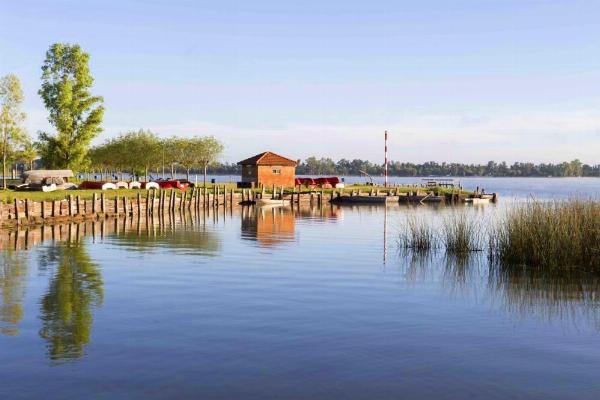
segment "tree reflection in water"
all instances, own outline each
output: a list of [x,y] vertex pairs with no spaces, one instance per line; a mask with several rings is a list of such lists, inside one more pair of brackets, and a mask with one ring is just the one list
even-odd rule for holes
[[84,353],[84,346],[89,343],[92,323],[92,308],[101,305],[103,301],[103,281],[98,267],[91,259],[82,243],[67,243],[53,247],[42,259],[42,263],[48,263],[48,267],[55,269],[54,274],[51,279],[48,290],[41,300],[41,312],[42,327],[39,335],[47,341],[48,355],[50,359],[56,361],[80,358]]
[[27,260],[25,255],[17,251],[11,250],[5,250],[0,253],[0,334],[12,336],[17,336],[19,332],[18,325],[24,316],[23,303],[25,293],[27,276]]

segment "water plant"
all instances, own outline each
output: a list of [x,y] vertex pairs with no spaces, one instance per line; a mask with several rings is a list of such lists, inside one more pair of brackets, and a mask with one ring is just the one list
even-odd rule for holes
[[416,218],[414,215],[408,217],[405,229],[401,230],[400,235],[400,245],[402,248],[411,250],[415,252],[425,253],[437,247],[437,238],[434,230],[430,223],[423,219]]
[[512,208],[490,233],[489,244],[489,255],[491,260],[507,265],[517,265],[552,269],[581,268],[600,272],[600,201],[573,199],[572,200],[548,202],[532,201]]
[[454,212],[444,219],[442,227],[442,240],[447,253],[458,256],[465,255],[471,252],[483,250],[483,235],[481,225],[475,219],[463,212]]

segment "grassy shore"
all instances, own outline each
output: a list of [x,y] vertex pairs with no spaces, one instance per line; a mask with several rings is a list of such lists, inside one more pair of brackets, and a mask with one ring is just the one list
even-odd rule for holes
[[[28,199],[32,201],[48,201],[65,199],[68,195],[78,196],[82,199],[92,199],[94,192],[98,196],[103,192],[107,199],[112,199],[116,196],[132,198],[136,198],[139,192],[145,197],[146,190],[130,189],[119,189],[117,190],[73,190],[48,192],[28,191],[0,190],[0,202],[7,203],[11,203],[16,199],[21,200]],[[348,185],[344,190],[347,192],[360,190],[363,194],[373,190],[385,193],[394,190],[405,193],[411,191],[424,190],[426,189],[415,187],[409,187],[387,188],[374,186],[360,185]],[[222,193],[224,186],[227,191],[234,190],[239,193],[242,189],[237,189],[235,183],[225,183],[216,185]],[[207,185],[209,192],[214,194],[215,190],[215,185]],[[452,190],[442,188],[438,190],[440,194],[450,192]],[[324,194],[330,194],[334,189],[323,189]],[[302,188],[303,192],[310,192],[309,188]],[[291,193],[293,189],[286,189],[285,193]],[[177,190],[176,191],[180,197],[182,192]],[[265,193],[271,193],[270,187]],[[255,188],[255,192],[260,192],[261,190]],[[185,192],[189,194],[191,190]],[[281,189],[276,188],[277,192]],[[463,193],[469,193],[464,190]]]

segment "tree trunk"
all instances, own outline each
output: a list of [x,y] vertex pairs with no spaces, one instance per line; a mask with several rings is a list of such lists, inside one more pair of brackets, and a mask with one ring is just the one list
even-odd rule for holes
[[205,163],[204,166],[204,178],[203,187],[206,188],[207,174],[207,163]]
[[6,174],[7,173],[6,168],[6,154],[4,151],[3,158],[3,189],[5,190],[7,189],[7,185]]
[[190,173],[190,168],[187,168],[186,171],[186,178],[188,181],[189,183]]

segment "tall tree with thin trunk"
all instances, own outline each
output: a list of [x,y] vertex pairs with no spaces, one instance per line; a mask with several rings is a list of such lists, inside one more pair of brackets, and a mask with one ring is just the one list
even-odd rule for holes
[[204,178],[203,182],[205,188],[206,187],[207,175],[207,170],[208,166],[216,161],[223,151],[224,147],[217,139],[211,136],[206,137],[198,138],[197,137],[196,144],[197,142],[195,151],[197,163],[204,168]]
[[42,67],[42,86],[39,92],[49,113],[49,121],[55,128],[57,132],[54,136],[45,132],[41,133],[39,137],[41,144],[41,155],[45,165],[50,168],[69,168],[77,170],[85,167],[90,142],[101,132],[101,124],[104,112],[103,98],[98,96],[92,96],[91,91],[93,80],[89,67],[89,54],[85,53],[79,45],[56,43],[51,46],[47,52],[45,61]]
[[0,126],[2,136],[0,144],[2,155],[3,188],[6,189],[7,185],[6,177],[7,173],[7,163],[9,159],[13,158],[17,150],[17,146],[21,144],[26,136],[25,130],[20,126],[26,116],[20,109],[21,104],[24,98],[20,82],[17,76],[12,73],[0,79]]

